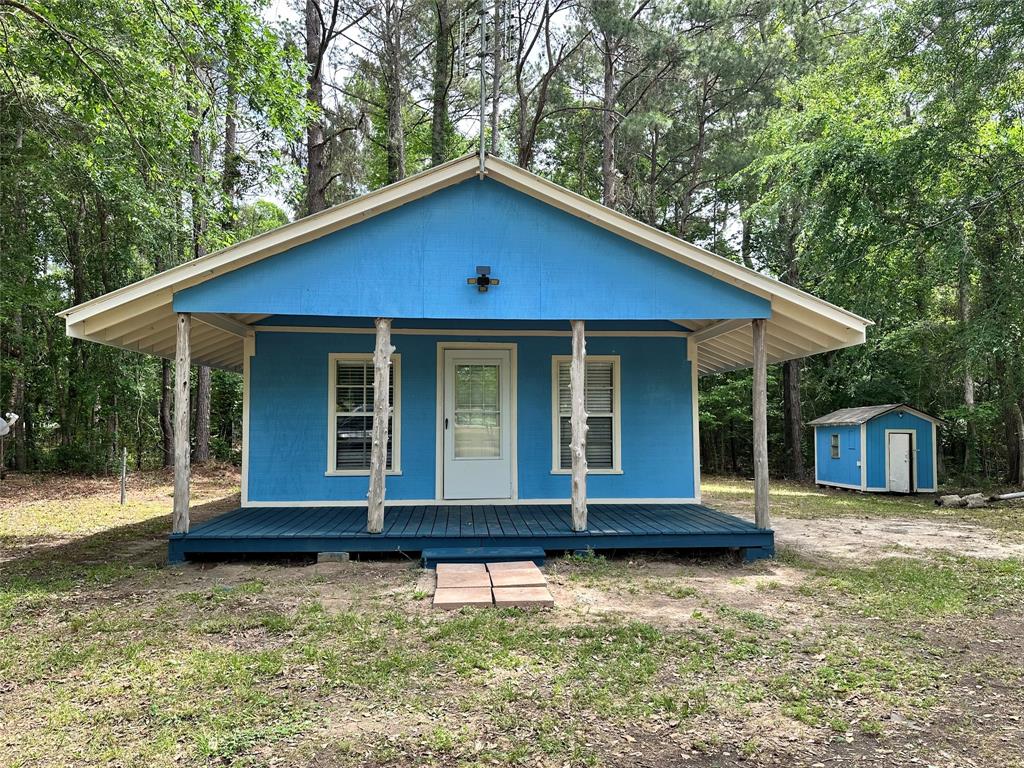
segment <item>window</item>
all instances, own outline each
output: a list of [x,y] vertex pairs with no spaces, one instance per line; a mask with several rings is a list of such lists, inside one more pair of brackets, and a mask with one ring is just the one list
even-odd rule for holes
[[831,433],[830,440],[831,458],[836,459],[840,458],[840,435],[837,433]]
[[[328,474],[369,474],[373,423],[374,377],[372,354],[332,354],[330,358],[330,376]],[[391,409],[388,438],[386,467],[388,472],[397,474],[400,470],[400,355],[392,355],[389,394]]]
[[[617,473],[621,471],[620,443],[620,393],[619,358],[615,356],[588,356],[586,361],[585,384],[585,407],[588,414],[588,427],[586,448],[588,473]],[[570,356],[553,357],[553,472],[564,473],[571,471],[571,427]]]

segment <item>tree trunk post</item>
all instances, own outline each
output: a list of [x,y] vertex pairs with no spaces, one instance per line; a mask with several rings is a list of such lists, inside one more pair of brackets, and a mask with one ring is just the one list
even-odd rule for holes
[[572,530],[584,532],[587,528],[587,498],[586,486],[587,464],[586,453],[587,413],[585,409],[585,381],[586,359],[584,321],[574,319],[571,323],[572,333],[572,359],[570,369],[571,419],[571,490]]
[[766,529],[770,527],[769,502],[769,473],[767,439],[767,356],[765,338],[766,320],[761,318],[752,320],[753,354],[753,391],[752,396],[753,426],[753,437],[755,522],[758,528]]
[[175,391],[174,404],[175,418],[174,441],[174,458],[175,462],[172,533],[187,533],[189,529],[190,437],[190,378],[191,358],[190,337],[191,317],[189,313],[177,313],[176,353],[175,362]]
[[391,344],[390,333],[392,320],[387,318],[377,318],[375,322],[376,328],[376,342],[373,360],[374,366],[374,403],[371,450],[370,479],[368,498],[367,529],[369,533],[381,533],[383,528],[385,491],[385,477],[387,464],[388,423],[390,411],[389,385],[390,379],[391,356],[395,349]]

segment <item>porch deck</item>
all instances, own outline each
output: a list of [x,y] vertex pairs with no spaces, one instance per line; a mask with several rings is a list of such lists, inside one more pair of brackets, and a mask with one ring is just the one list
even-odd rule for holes
[[197,526],[186,534],[171,534],[169,541],[169,560],[176,563],[196,554],[226,554],[311,553],[331,551],[421,553],[425,548],[466,547],[538,547],[547,551],[633,549],[740,549],[748,560],[774,555],[774,533],[739,518],[699,504],[643,504],[589,504],[588,531],[575,532],[570,529],[571,514],[569,505],[418,505],[387,507],[383,533],[371,534],[366,531],[367,507],[252,507],[235,509]]

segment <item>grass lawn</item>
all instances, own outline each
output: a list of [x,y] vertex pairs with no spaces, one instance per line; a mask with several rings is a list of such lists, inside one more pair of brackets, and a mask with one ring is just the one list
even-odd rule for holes
[[[428,606],[433,577],[400,559],[331,564],[254,561],[163,566],[170,507],[170,477],[157,474],[134,477],[127,507],[118,506],[114,481],[11,476],[0,495],[0,765],[8,766],[485,766],[489,765],[728,766],[1024,766],[1024,628],[1024,559],[998,549],[1024,535],[1021,511],[951,514],[926,503],[779,485],[773,498],[781,545],[778,559],[745,565],[664,554],[548,560],[555,610],[537,613],[490,609],[438,614]],[[976,537],[990,536],[997,556],[967,557],[952,538],[948,549],[875,548],[849,558],[812,545],[787,546],[786,525],[847,526],[855,518],[909,530],[970,522]],[[199,520],[233,505],[238,481],[233,471],[214,467],[195,478]],[[750,484],[711,478],[706,487],[708,502],[741,514],[750,506]]]

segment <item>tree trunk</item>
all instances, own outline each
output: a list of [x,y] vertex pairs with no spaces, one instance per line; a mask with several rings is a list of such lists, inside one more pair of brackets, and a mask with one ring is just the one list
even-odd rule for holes
[[1024,486],[1024,397],[1020,402],[1014,403],[1011,409],[1015,431],[1015,444],[1011,446],[1010,455],[1011,463],[1010,482],[1016,485]]
[[805,472],[802,448],[803,431],[802,426],[801,381],[802,360],[791,360],[785,362],[783,366],[784,410],[784,423],[787,466],[787,473],[790,478],[799,482],[803,481]]
[[501,46],[503,24],[508,22],[501,16],[502,5],[499,1],[494,7],[494,23],[492,41],[493,67],[491,87],[490,138],[489,152],[496,156],[498,152],[499,136],[500,99],[502,68],[502,44]]
[[[802,362],[798,359],[784,362],[783,371],[784,423],[786,458],[786,472],[790,478],[800,482],[804,480],[803,441],[801,374]],[[799,263],[796,251],[796,240],[798,215],[794,212],[791,217],[785,217],[782,224],[785,229],[785,270],[782,278],[784,282],[795,287],[799,287]]]
[[384,0],[385,4],[383,49],[385,78],[384,76],[386,111],[386,152],[387,184],[395,183],[406,176],[403,112],[404,99],[403,94],[401,52],[402,48],[402,31],[395,0]]
[[11,346],[9,350],[9,355],[16,359],[11,375],[10,410],[20,417],[11,430],[10,440],[13,444],[14,454],[14,468],[19,471],[25,471],[28,467],[26,432],[26,413],[23,344],[23,312],[19,309],[12,313],[12,323]]
[[[192,254],[194,259],[200,258],[206,254],[204,240],[206,229],[206,217],[203,209],[204,203],[200,191],[205,180],[206,160],[203,149],[200,130],[198,128],[193,131],[190,149],[191,159],[196,177],[191,195],[192,235]],[[209,460],[210,429],[209,431],[211,375],[209,367],[200,365],[197,372],[197,382],[195,404],[196,411],[195,426],[195,463],[203,463]]]
[[615,111],[617,100],[614,45],[606,36],[603,57],[603,107],[601,115],[602,147],[602,203],[609,208],[614,208],[616,203],[615,137],[617,120]]
[[228,74],[227,101],[224,128],[223,164],[222,175],[223,215],[223,228],[228,231],[235,230],[237,223],[236,195],[241,172],[241,160],[237,148],[237,95],[234,75]]
[[318,9],[317,0],[306,0],[305,11],[307,81],[306,99],[313,111],[306,133],[306,149],[307,153],[305,174],[306,190],[305,213],[310,215],[327,208],[326,196],[327,174],[325,159],[324,127],[322,118],[323,98],[323,84],[322,59],[324,54],[321,24]]
[[[963,401],[967,412],[963,467],[964,477],[968,479],[974,476],[976,467],[976,425],[974,416],[975,402],[975,383],[972,370],[968,345],[964,343],[965,358],[963,380]],[[961,263],[958,284],[958,306],[961,331],[965,338],[965,342],[970,315],[968,267],[965,254]]]
[[434,56],[431,137],[431,165],[436,166],[447,160],[447,143],[449,127],[448,99],[451,77],[451,36],[452,26],[450,14],[449,0],[434,0],[437,20]]

